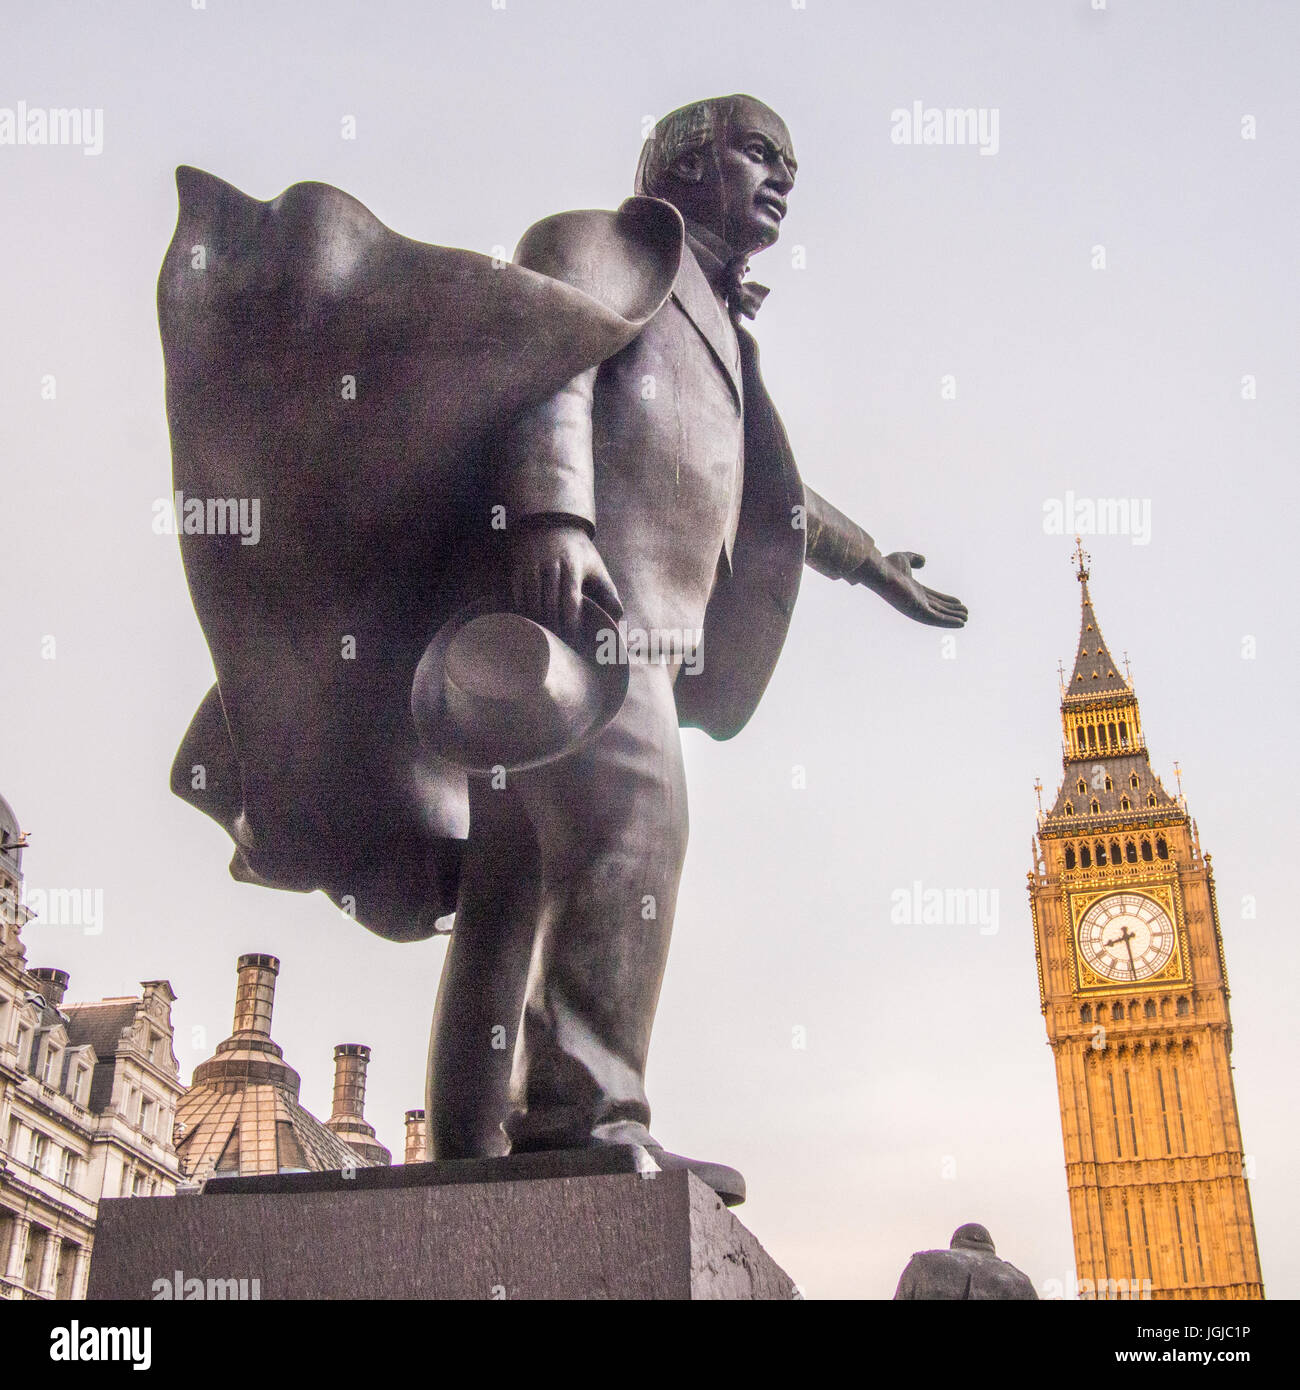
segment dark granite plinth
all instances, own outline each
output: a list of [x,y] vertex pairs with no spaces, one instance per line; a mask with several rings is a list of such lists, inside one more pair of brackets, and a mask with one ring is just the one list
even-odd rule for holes
[[603,1173],[491,1181],[451,1175],[445,1163],[359,1170],[353,1180],[332,1173],[222,1180],[203,1195],[102,1201],[86,1293],[89,1300],[238,1296],[282,1299],[789,1299],[798,1296],[793,1283],[709,1188],[685,1171]]

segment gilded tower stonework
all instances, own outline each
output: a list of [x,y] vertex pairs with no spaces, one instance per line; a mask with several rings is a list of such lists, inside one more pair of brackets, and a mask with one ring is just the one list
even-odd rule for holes
[[1227,975],[1211,865],[1180,792],[1171,796],[1152,769],[1134,686],[1117,668],[1100,631],[1089,589],[1089,559],[1079,547],[1076,568],[1082,591],[1082,626],[1074,668],[1061,690],[1064,777],[1051,809],[1040,814],[1029,886],[1042,1010],[1056,1066],[1079,1293],[1084,1297],[1259,1299],[1263,1290],[1230,1058],[1232,1036]]

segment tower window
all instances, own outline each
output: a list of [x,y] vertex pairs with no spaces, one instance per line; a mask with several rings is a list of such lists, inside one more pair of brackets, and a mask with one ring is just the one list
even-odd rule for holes
[[1113,791],[1113,782],[1111,777],[1108,774],[1105,779],[1105,790],[1109,791]]
[[1088,740],[1088,745],[1090,749],[1095,749],[1097,746],[1096,727],[1091,724],[1087,726]]
[[1144,1010],[1144,1015],[1146,1019],[1154,1019],[1156,1016],[1156,1006],[1153,1000],[1148,999],[1145,1003]]
[[1105,845],[1103,841],[1097,841],[1095,847],[1095,860],[1096,864],[1104,866],[1107,862]]
[[1149,807],[1155,807],[1157,804],[1157,799],[1154,792],[1148,792],[1147,803]]
[[1076,854],[1073,845],[1067,845],[1065,849],[1064,856],[1065,868],[1072,871],[1076,866]]
[[1190,1007],[1189,1000],[1185,997],[1181,997],[1177,1000],[1176,1011],[1177,1017],[1185,1017],[1189,1015],[1190,1011]]
[[1079,751],[1084,751],[1085,747],[1085,733],[1081,726],[1076,729],[1076,741]]
[[1135,843],[1132,839],[1128,839],[1125,843],[1125,860],[1129,863],[1136,863],[1138,859]]
[[1093,1016],[1092,1007],[1085,1003],[1080,1010],[1080,1022],[1086,1024],[1091,1024]]
[[1086,868],[1092,867],[1092,860],[1090,848],[1087,844],[1083,844],[1080,848],[1080,858],[1081,866]]
[[1113,745],[1118,745],[1118,736],[1116,726],[1114,722],[1108,723],[1108,732],[1109,742]]
[[1119,721],[1120,742],[1122,746],[1127,747],[1129,742],[1128,735],[1127,726],[1125,721]]
[[1168,859],[1168,849],[1166,839],[1162,836],[1158,836],[1156,840],[1156,853],[1158,858],[1163,859]]
[[1131,805],[1128,797],[1124,795],[1121,799],[1121,810],[1126,811],[1131,810]]
[[1067,800],[1065,804],[1064,814],[1071,817],[1074,813],[1074,807],[1071,801]]
[[1100,813],[1100,806],[1097,799],[1093,798],[1090,803],[1091,813],[1095,815]]
[[1138,775],[1135,772],[1130,775],[1130,785],[1132,789],[1137,789],[1139,785]]
[[1110,859],[1113,864],[1118,864],[1122,862],[1122,853],[1118,840],[1112,840],[1110,843]]
[[1141,841],[1141,857],[1144,862],[1151,862],[1153,859],[1152,846],[1149,838],[1143,837]]
[[1077,790],[1080,794],[1084,794],[1086,791],[1086,784],[1083,778],[1077,780]]

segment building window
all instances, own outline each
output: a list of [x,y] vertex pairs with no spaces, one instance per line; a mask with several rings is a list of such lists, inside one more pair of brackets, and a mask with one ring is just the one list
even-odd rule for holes
[[1110,843],[1110,857],[1112,863],[1117,864],[1122,863],[1122,852],[1118,840],[1112,840]]
[[1147,806],[1154,808],[1157,804],[1157,799],[1154,792],[1149,792],[1147,799]]
[[1080,778],[1077,783],[1077,790],[1080,794],[1084,794],[1086,791],[1086,784],[1083,778]]
[[1074,816],[1074,807],[1072,802],[1067,800],[1065,804],[1064,813],[1068,816]]
[[1131,838],[1125,842],[1125,860],[1129,863],[1136,863],[1138,859],[1137,851],[1135,843]]
[[1109,791],[1113,791],[1113,783],[1112,778],[1108,775],[1105,780],[1105,790]]
[[1097,799],[1093,798],[1090,803],[1090,808],[1093,815],[1099,814],[1101,809]]
[[19,1070],[29,1070],[30,1049],[32,1038],[31,1028],[20,1026],[18,1032],[16,1064]]
[[76,1068],[75,1076],[71,1090],[71,1096],[75,1103],[84,1107],[86,1104],[89,1084],[90,1068],[80,1063]]
[[1133,789],[1137,789],[1139,785],[1139,781],[1137,773],[1135,772],[1130,775],[1130,787]]
[[1121,799],[1121,811],[1128,811],[1132,808],[1128,797],[1124,795]]
[[49,1156],[49,1140],[47,1136],[37,1131],[33,1131],[31,1139],[29,1154],[29,1167],[38,1173],[45,1175]]
[[1144,862],[1151,862],[1153,859],[1152,846],[1149,838],[1143,837],[1141,841],[1141,857]]
[[1181,1017],[1187,1017],[1190,1013],[1190,1005],[1187,997],[1181,997],[1177,1000],[1176,1009],[1176,1016]]
[[65,1150],[61,1169],[60,1182],[66,1187],[75,1189],[78,1169],[78,1162],[77,1155],[71,1150]]
[[1080,1021],[1084,1024],[1091,1024],[1093,1015],[1091,1005],[1083,1004],[1080,1010]]
[[1080,848],[1080,861],[1083,868],[1090,868],[1092,865],[1091,851],[1087,844],[1083,844]]
[[152,1138],[154,1131],[156,1103],[151,1099],[142,1096],[140,1108],[139,1126],[143,1134]]
[[1065,869],[1072,870],[1076,867],[1076,854],[1073,846],[1067,845],[1064,852]]
[[1158,858],[1163,859],[1168,859],[1168,849],[1166,839],[1162,836],[1158,836],[1156,840],[1156,853]]
[[144,1195],[145,1183],[144,1173],[137,1171],[132,1178],[131,1189],[131,1196],[138,1197]]
[[6,1150],[8,1154],[17,1156],[21,1137],[21,1123],[17,1117],[12,1117],[9,1122],[7,1144]]
[[1095,845],[1095,862],[1099,865],[1103,866],[1107,863],[1105,842],[1099,840]]
[[57,1086],[60,1073],[59,1063],[62,1055],[61,1050],[54,1047],[52,1043],[47,1043],[40,1079],[43,1085],[50,1086]]

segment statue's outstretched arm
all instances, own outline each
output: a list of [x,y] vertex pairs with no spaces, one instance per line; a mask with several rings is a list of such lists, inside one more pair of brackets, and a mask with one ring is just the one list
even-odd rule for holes
[[921,623],[941,627],[958,628],[964,626],[968,615],[965,605],[952,596],[925,587],[912,578],[912,571],[924,566],[924,556],[903,550],[883,556],[869,534],[810,488],[805,487],[806,563],[821,574],[870,588],[899,611]]

